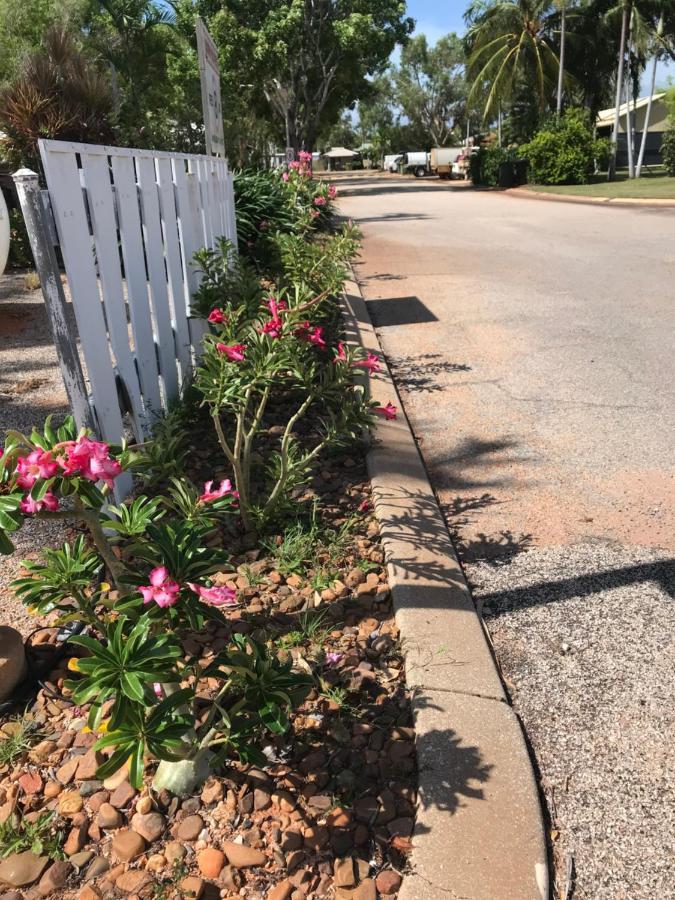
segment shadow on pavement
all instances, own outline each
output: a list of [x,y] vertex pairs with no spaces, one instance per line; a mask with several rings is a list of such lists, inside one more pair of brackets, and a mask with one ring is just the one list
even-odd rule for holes
[[437,322],[437,318],[417,296],[408,296],[392,298],[386,298],[368,301],[368,308],[375,327],[387,327],[391,326]]
[[445,388],[438,380],[437,375],[471,371],[471,367],[465,364],[455,363],[445,360],[442,354],[430,353],[424,353],[413,357],[403,357],[387,360],[397,385],[407,391],[441,391]]

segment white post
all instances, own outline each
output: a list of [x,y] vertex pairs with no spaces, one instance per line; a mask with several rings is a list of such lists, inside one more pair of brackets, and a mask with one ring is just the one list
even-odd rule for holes
[[655,87],[658,58],[657,50],[658,46],[657,42],[663,34],[664,22],[664,16],[661,14],[657,28],[657,41],[655,41],[649,97],[645,115],[644,125],[636,168],[635,178],[640,177],[643,164],[649,128],[653,98]]
[[566,0],[563,0],[561,11],[561,26],[560,49],[557,94],[557,118],[560,119],[562,108],[563,83],[564,69],[565,41],[566,37]]
[[616,173],[616,162],[618,138],[621,100],[621,95],[623,88],[623,77],[626,37],[626,33],[628,21],[628,7],[624,4],[622,15],[622,19],[620,43],[618,63],[616,83],[615,114],[611,139],[611,146],[610,159],[608,173],[608,179],[613,180]]
[[56,256],[45,217],[46,213],[41,197],[38,175],[29,169],[22,169],[13,174],[37,272],[39,276],[49,322],[66,391],[77,426],[97,430],[89,400],[81,363],[77,348],[77,331],[68,320],[66,312],[67,307]]

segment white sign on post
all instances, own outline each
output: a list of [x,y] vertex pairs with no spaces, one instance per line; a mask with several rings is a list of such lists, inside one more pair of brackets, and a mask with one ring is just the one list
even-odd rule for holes
[[198,16],[196,31],[200,73],[206,147],[207,154],[224,157],[225,153],[220,84],[220,75],[218,51],[202,19]]

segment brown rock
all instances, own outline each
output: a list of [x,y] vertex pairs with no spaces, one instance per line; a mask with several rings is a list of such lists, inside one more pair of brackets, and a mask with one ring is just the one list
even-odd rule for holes
[[104,780],[103,786],[106,790],[113,791],[117,789],[122,784],[128,780],[129,767],[127,763],[109,777]]
[[204,827],[203,819],[198,815],[189,815],[180,822],[176,831],[176,836],[179,840],[188,841],[196,840]]
[[101,900],[102,895],[99,890],[95,886],[89,885],[85,885],[80,891],[77,896],[78,900]]
[[347,587],[353,589],[366,581],[366,573],[361,569],[357,567],[350,570],[350,571],[345,578],[345,583]]
[[150,812],[145,814],[137,813],[131,818],[131,828],[143,837],[147,842],[152,843],[160,838],[165,829],[165,821],[163,816],[157,812]]
[[109,798],[109,792],[105,791],[98,791],[88,798],[88,804],[89,808],[92,812],[97,813],[103,804],[108,802]]
[[353,861],[351,857],[347,857],[342,859],[336,859],[334,865],[334,883],[336,887],[350,888],[356,886],[356,879],[354,869]]
[[271,793],[263,788],[256,788],[254,791],[254,810],[261,811],[267,809],[271,804]]
[[212,846],[201,851],[197,857],[197,861],[200,872],[206,877],[210,879],[217,879],[226,861],[225,854]]
[[366,879],[360,883],[352,895],[352,900],[377,900],[377,893],[375,883],[372,879]]
[[89,825],[89,821],[85,818],[84,822],[73,827],[70,832],[63,847],[64,853],[69,857],[80,852],[87,842]]
[[79,763],[79,757],[71,757],[62,765],[56,770],[56,779],[63,785],[69,784],[73,779]]
[[45,784],[43,793],[45,798],[49,799],[53,799],[61,793],[62,789],[62,785],[57,782],[50,781]]
[[89,749],[83,756],[79,757],[79,762],[77,768],[76,776],[78,780],[85,781],[95,779],[96,772],[103,758],[93,749]]
[[29,850],[19,853],[12,853],[0,862],[0,883],[12,887],[23,887],[34,883],[42,874],[49,862],[48,857],[40,857]]
[[399,873],[392,870],[383,870],[376,877],[375,883],[378,893],[385,895],[391,895],[396,893],[399,889],[403,879]]
[[391,836],[396,836],[409,837],[413,831],[414,824],[412,818],[398,818],[388,823],[387,827]]
[[199,900],[204,890],[204,883],[202,879],[196,876],[188,876],[181,881],[181,886],[182,896],[186,898],[193,898],[193,900]]
[[78,813],[83,809],[84,801],[82,797],[78,791],[71,790],[60,793],[58,799],[58,810],[61,815],[67,817],[72,816]]
[[151,881],[151,877],[149,873],[144,870],[135,869],[125,872],[116,879],[115,886],[120,890],[126,893],[137,893],[143,887]]
[[294,888],[292,883],[288,880],[284,880],[273,887],[267,895],[267,900],[288,900],[291,898]]
[[229,863],[237,868],[245,868],[263,865],[266,861],[266,856],[260,851],[244,845],[228,841],[222,841],[222,849],[226,855]]
[[306,847],[317,852],[328,845],[329,839],[329,833],[327,828],[322,826],[317,826],[306,829],[304,836],[304,842]]
[[61,889],[65,884],[72,869],[71,863],[65,861],[57,861],[50,866],[44,873],[38,885],[38,889],[42,895],[46,897],[51,893]]
[[12,695],[15,687],[23,680],[26,669],[26,662],[23,636],[15,629],[4,625],[0,627],[0,701],[4,700]]
[[99,827],[104,830],[118,829],[123,823],[123,818],[120,812],[108,802],[104,802],[99,809],[96,821]]
[[186,856],[186,848],[179,843],[174,841],[171,842],[167,843],[164,849],[164,854],[171,865],[177,860],[180,861]]
[[224,790],[222,782],[215,779],[210,779],[204,786],[201,793],[201,801],[206,805],[219,802],[223,798]]
[[[130,785],[128,781],[125,780],[115,788],[109,799],[110,804],[118,809],[126,807],[138,792]],[[106,786],[108,780],[104,781],[104,786]]]
[[303,845],[303,840],[302,836],[297,830],[289,829],[283,833],[280,846],[285,853],[300,849]]
[[127,828],[116,833],[112,842],[112,853],[115,858],[124,862],[131,860],[143,853],[146,847],[146,843],[143,837],[134,831]]
[[374,820],[379,810],[379,804],[376,798],[372,797],[363,797],[355,801],[354,806],[354,813],[358,822],[368,823]]

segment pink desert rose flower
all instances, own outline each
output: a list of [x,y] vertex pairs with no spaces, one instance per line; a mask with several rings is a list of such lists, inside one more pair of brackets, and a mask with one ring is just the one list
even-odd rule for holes
[[299,151],[298,156],[301,161],[303,161],[307,162],[312,160],[312,156],[311,152],[303,151]]
[[79,475],[94,482],[101,480],[109,487],[113,487],[113,479],[122,473],[122,466],[115,460],[110,458],[108,444],[104,442],[99,442],[84,436],[75,441],[68,444],[65,458],[59,458],[59,463],[66,475]]
[[204,503],[219,499],[229,495],[236,499],[239,495],[237,491],[233,490],[230,479],[221,480],[219,487],[214,490],[213,487],[214,481],[205,482],[204,491],[199,498],[199,502]]
[[347,360],[345,348],[345,344],[342,342],[338,342],[336,355],[333,360],[334,363],[342,362]]
[[214,324],[222,324],[226,322],[227,318],[223,312],[220,308],[214,308],[210,313],[208,317],[208,322]]
[[397,408],[390,401],[385,407],[379,406],[374,408],[375,412],[381,415],[388,420],[393,420],[397,418]]
[[338,664],[343,658],[343,654],[338,652],[328,652],[325,656],[326,665],[333,666]]
[[192,583],[188,583],[189,588],[200,597],[200,599],[210,605],[217,606],[231,605],[236,604],[236,591],[228,587],[205,587]]
[[328,195],[330,199],[335,199],[338,193],[337,187],[334,185],[330,185],[328,189]]
[[153,690],[155,694],[158,699],[163,699],[164,695],[161,683],[153,683]]
[[52,492],[48,491],[40,501],[35,500],[27,494],[21,501],[19,507],[21,511],[26,514],[34,514],[41,511],[43,508],[50,511],[57,511],[59,504],[58,498]]
[[218,352],[223,354],[231,361],[239,362],[244,361],[246,349],[245,345],[241,344],[237,344],[228,346],[223,343],[217,343],[216,348]]
[[375,373],[380,371],[380,361],[378,356],[369,352],[366,359],[367,360],[357,361],[353,363],[353,367],[358,368],[362,368],[366,370],[370,373]]
[[282,179],[284,182],[288,182],[289,180],[289,174],[288,172],[284,172],[282,175]]
[[369,499],[365,499],[358,505],[358,511],[363,513],[369,511],[371,508],[371,502]]
[[321,207],[326,205],[326,201],[325,197],[321,196],[316,196],[318,197],[315,197],[313,202],[315,207]]
[[150,585],[138,587],[144,599],[144,605],[153,601],[162,608],[170,607],[177,602],[180,591],[180,587],[177,582],[169,578],[169,574],[166,567],[162,566],[153,569],[150,574]]
[[296,329],[294,333],[296,337],[305,342],[311,343],[322,349],[326,349],[326,343],[323,335],[324,330],[322,326],[317,326],[313,327],[309,321],[305,321]]
[[18,486],[26,490],[30,490],[38,479],[45,479],[50,478],[58,472],[59,468],[58,464],[52,457],[51,452],[47,452],[40,450],[34,450],[26,457],[22,457],[17,460],[16,471],[17,475],[16,482]]

